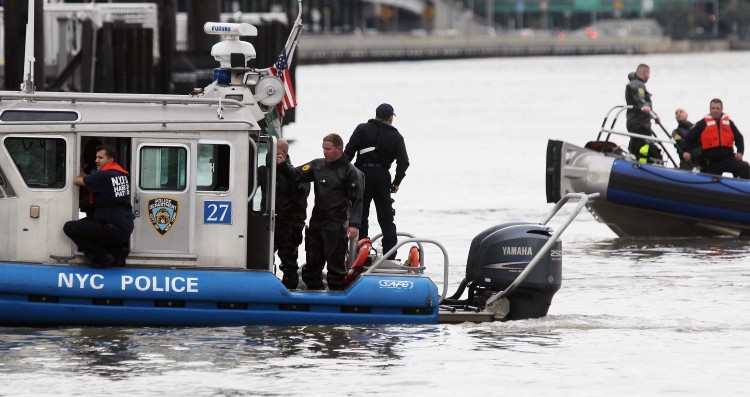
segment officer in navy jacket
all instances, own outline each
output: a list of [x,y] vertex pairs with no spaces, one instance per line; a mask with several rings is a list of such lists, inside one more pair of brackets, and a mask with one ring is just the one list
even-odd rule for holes
[[[358,125],[354,131],[344,151],[345,155],[352,160],[356,157],[355,166],[362,171],[365,177],[365,189],[363,199],[363,211],[359,238],[368,237],[369,229],[369,219],[370,202],[374,201],[378,220],[383,236],[382,242],[384,254],[397,244],[397,232],[394,220],[395,213],[392,206],[391,194],[397,192],[409,166],[409,161],[403,137],[400,133],[392,124],[395,115],[393,107],[389,104],[383,103],[376,108],[376,117]],[[395,159],[396,163],[395,175],[392,181],[389,170]],[[388,258],[395,259],[395,253]]]
[[128,178],[128,172],[117,163],[117,151],[111,145],[103,145],[96,148],[96,170],[87,175],[79,175],[72,181],[75,185],[84,187],[93,194],[93,204],[96,208],[95,215],[95,222],[80,220],[66,222],[63,228],[64,233],[72,240],[85,255],[87,265],[97,268],[115,266],[125,266],[125,259],[129,253],[128,242],[134,227],[132,208],[130,202],[130,186]]
[[323,138],[324,158],[316,159],[296,168],[292,167],[286,162],[277,161],[279,171],[282,175],[289,176],[300,182],[312,182],[315,197],[314,205],[305,238],[306,262],[302,269],[302,278],[308,289],[313,290],[323,289],[322,271],[327,262],[327,281],[329,290],[343,290],[345,286],[344,281],[346,273],[345,258],[349,239],[357,239],[362,213],[363,180],[360,173],[343,154],[343,139],[337,134],[329,134]]

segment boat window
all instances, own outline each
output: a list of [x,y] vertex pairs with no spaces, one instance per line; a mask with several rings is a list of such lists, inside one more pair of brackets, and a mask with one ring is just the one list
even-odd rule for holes
[[43,121],[75,121],[79,119],[77,112],[65,111],[54,111],[50,110],[46,111],[18,110],[5,110],[0,116],[0,120],[7,122]]
[[27,186],[31,188],[39,188],[58,189],[65,187],[66,163],[66,144],[63,138],[44,138],[10,137],[5,140],[4,144]]
[[140,149],[140,176],[139,185],[141,189],[148,190],[160,190],[183,191],[187,185],[187,150],[183,147],[175,147],[175,146],[163,147],[145,146]]
[[226,144],[198,144],[197,169],[197,191],[229,191],[230,155],[230,147]]
[[257,143],[258,152],[257,159],[258,162],[257,167],[258,186],[255,194],[252,200],[252,212],[266,213],[268,210],[268,201],[265,196],[269,191],[264,187],[270,186],[271,168],[268,166],[271,162],[268,142],[261,142],[263,141]]

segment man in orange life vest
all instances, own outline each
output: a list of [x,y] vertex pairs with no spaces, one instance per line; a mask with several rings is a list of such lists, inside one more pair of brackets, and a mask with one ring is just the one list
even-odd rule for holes
[[[736,177],[750,180],[750,165],[743,160],[744,144],[744,138],[735,125],[723,111],[723,104],[720,99],[716,98],[710,101],[710,113],[696,123],[687,135],[685,144],[686,150],[682,156],[685,161],[691,161],[690,151],[700,145],[702,152],[700,160],[702,172],[719,175],[725,172],[730,172]],[[733,153],[736,145],[737,152]]]
[[64,233],[73,241],[86,256],[86,265],[98,268],[114,266],[125,266],[125,259],[129,253],[128,245],[129,239],[134,227],[132,208],[130,202],[130,187],[128,179],[128,172],[116,163],[117,153],[115,148],[109,145],[103,145],[96,148],[96,170],[87,175],[80,175],[73,179],[73,183],[78,186],[83,186],[93,194],[94,199],[93,204],[96,208],[95,215],[95,223],[84,219],[66,222],[63,228]]

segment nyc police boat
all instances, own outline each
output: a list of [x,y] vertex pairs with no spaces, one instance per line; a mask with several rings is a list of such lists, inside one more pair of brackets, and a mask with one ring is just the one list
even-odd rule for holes
[[[257,70],[244,66],[256,54],[252,45],[238,38],[257,34],[253,25],[207,23],[203,30],[227,37],[213,47],[212,54],[220,63],[213,83],[196,96],[127,95],[35,92],[29,69],[23,92],[0,92],[0,325],[101,325],[188,326],[426,323],[519,319],[544,316],[561,282],[562,251],[559,237],[589,198],[582,194],[566,196],[541,222],[510,222],[484,231],[472,242],[466,278],[455,295],[447,297],[448,256],[440,244],[431,240],[411,238],[400,241],[395,249],[407,243],[436,244],[444,252],[442,290],[425,274],[424,257],[407,266],[372,253],[373,264],[354,276],[345,291],[287,290],[275,274],[273,249],[275,165],[267,166],[266,158],[275,158],[275,136],[267,132],[279,121],[269,117],[285,93],[284,83],[268,69]],[[64,222],[79,217],[79,199],[84,198],[72,181],[84,166],[84,151],[93,143],[112,144],[120,154],[119,163],[129,171],[135,225],[126,266],[102,269],[83,267],[84,257],[62,231]],[[557,231],[546,225],[568,199],[578,200],[577,208]],[[284,51],[293,50],[301,25],[297,20]]]
[[[624,149],[609,140],[618,136],[629,136],[643,137],[613,129],[620,114],[629,107],[618,106],[611,108],[605,118],[596,140],[587,143],[584,147],[558,140],[548,140],[546,167],[546,189],[548,202],[556,202],[567,193],[600,194],[585,206],[598,221],[605,224],[620,237],[682,237],[719,236],[744,237],[750,235],[750,180],[737,179],[727,176],[719,176],[653,164],[640,163]],[[674,141],[651,136],[652,144],[673,145]],[[611,120],[610,126],[605,125]]]

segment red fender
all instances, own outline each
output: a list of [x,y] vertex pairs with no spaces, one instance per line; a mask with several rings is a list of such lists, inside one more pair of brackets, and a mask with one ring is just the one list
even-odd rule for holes
[[409,251],[409,256],[408,254],[409,261],[412,267],[418,267],[419,265],[419,250],[417,246],[412,246]]

